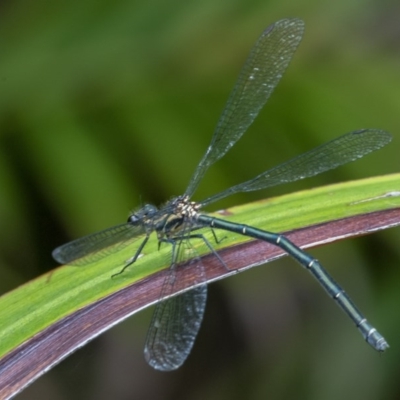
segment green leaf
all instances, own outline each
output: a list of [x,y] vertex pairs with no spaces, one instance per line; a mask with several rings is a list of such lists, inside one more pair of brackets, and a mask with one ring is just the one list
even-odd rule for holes
[[[122,274],[112,279],[111,275],[120,271],[125,261],[131,257],[135,250],[128,247],[86,267],[62,266],[0,297],[0,398],[10,398],[72,352],[125,318],[157,301],[164,278],[168,272],[170,249],[166,244],[159,251],[156,238],[152,238],[146,246],[142,257]],[[313,189],[260,201],[217,212],[216,216],[275,232],[283,232],[298,245],[306,247],[400,225],[400,174],[394,174]],[[226,232],[216,232],[218,238],[224,237],[215,247],[228,266],[229,272],[212,254],[202,258],[208,281],[218,279],[255,265],[259,265],[283,255],[281,250],[271,245]],[[190,288],[195,280],[191,266],[179,269],[183,290]],[[198,246],[198,253],[206,255],[206,246]],[[210,230],[204,230],[209,239],[213,240]]]

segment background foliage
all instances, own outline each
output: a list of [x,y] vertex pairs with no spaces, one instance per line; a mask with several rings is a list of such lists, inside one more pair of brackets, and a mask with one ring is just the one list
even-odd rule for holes
[[[130,210],[146,201],[158,204],[183,191],[212,134],[216,121],[248,51],[264,28],[280,18],[298,16],[306,21],[306,35],[287,73],[253,127],[225,159],[214,166],[196,195],[197,200],[249,178],[273,165],[347,131],[365,127],[383,128],[393,133],[394,141],[388,148],[342,169],[307,181],[263,193],[240,195],[215,205],[220,208],[300,188],[398,171],[400,86],[399,7],[394,1],[317,1],[199,0],[35,1],[2,2],[0,16],[0,289],[3,293],[56,266],[50,255],[52,248],[66,241],[125,220]],[[61,364],[16,398],[21,399],[128,399],[132,398],[183,399],[213,398],[284,399],[302,396],[309,399],[364,398],[398,398],[399,344],[399,229],[312,250],[345,288],[393,346],[381,358],[361,340],[358,333],[306,273],[288,259],[210,286],[210,303],[193,354],[183,368],[171,374],[159,374],[146,365],[141,353],[151,309],[114,328]]]

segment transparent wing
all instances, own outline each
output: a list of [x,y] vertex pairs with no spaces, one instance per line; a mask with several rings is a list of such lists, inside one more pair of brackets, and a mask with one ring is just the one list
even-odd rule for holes
[[176,244],[176,261],[179,265],[186,259],[193,259],[190,263],[195,274],[196,282],[202,285],[176,296],[167,298],[173,293],[180,289],[180,285],[186,280],[179,276],[180,266],[173,263],[163,284],[162,291],[160,297],[161,302],[156,305],[147,336],[144,352],[145,358],[149,365],[158,370],[167,371],[179,368],[189,355],[200,328],[204,313],[207,295],[207,286],[205,282],[204,268],[199,258],[187,240],[183,240]]
[[313,176],[360,158],[373,151],[377,150],[390,142],[392,138],[390,134],[385,131],[370,129],[365,129],[348,133],[315,148],[269,170],[248,181],[232,187],[205,200],[201,205],[206,205],[238,192],[244,192],[258,190],[284,183],[296,181],[304,178]]
[[53,258],[58,262],[62,264],[71,264],[77,266],[87,265],[111,254],[121,250],[145,233],[142,226],[135,226],[131,224],[125,223],[83,237],[75,240],[56,248],[52,253]]
[[167,371],[173,370],[178,368],[184,363],[192,348],[202,321],[206,304],[207,290],[207,285],[202,285],[189,291],[177,296],[164,301],[156,305],[152,321],[148,333],[144,352],[145,358],[149,365],[158,370]]
[[302,37],[304,29],[304,22],[298,19],[283,19],[269,26],[260,37],[253,48],[240,73],[236,84],[232,91],[214,132],[210,145],[195,171],[184,195],[191,197],[207,169],[224,155],[240,138],[252,123],[280,80],[290,61]]

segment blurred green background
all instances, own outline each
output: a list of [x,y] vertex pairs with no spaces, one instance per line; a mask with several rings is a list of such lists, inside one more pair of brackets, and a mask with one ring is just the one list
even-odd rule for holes
[[[220,0],[48,1],[18,1],[0,4],[0,288],[1,294],[55,267],[50,250],[73,238],[125,221],[129,211],[147,202],[158,204],[184,191],[192,172],[209,143],[214,126],[250,48],[266,26],[284,17],[300,17],[306,21],[306,34],[289,69],[265,109],[239,144],[220,162],[214,166],[195,195],[198,200],[240,182],[295,155],[343,133],[364,127],[387,129],[395,137],[390,146],[362,160],[316,178],[261,193],[242,194],[218,203],[216,209],[302,188],[399,171],[400,125],[400,7],[396,1],[301,0],[297,1]],[[311,250],[344,287],[391,344],[389,351],[381,357],[364,343],[356,329],[310,277],[289,258],[211,285],[205,320],[193,352],[184,367],[173,373],[158,373],[147,366],[141,353],[152,309],[144,311],[116,327],[74,354],[23,392],[16,399],[295,399],[395,399],[399,398],[400,262],[399,228]]]

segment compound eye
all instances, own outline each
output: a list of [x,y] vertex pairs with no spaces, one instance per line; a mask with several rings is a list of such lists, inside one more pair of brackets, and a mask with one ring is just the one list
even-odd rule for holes
[[137,224],[138,220],[139,222],[139,217],[135,214],[133,214],[129,216],[127,222],[133,224]]

